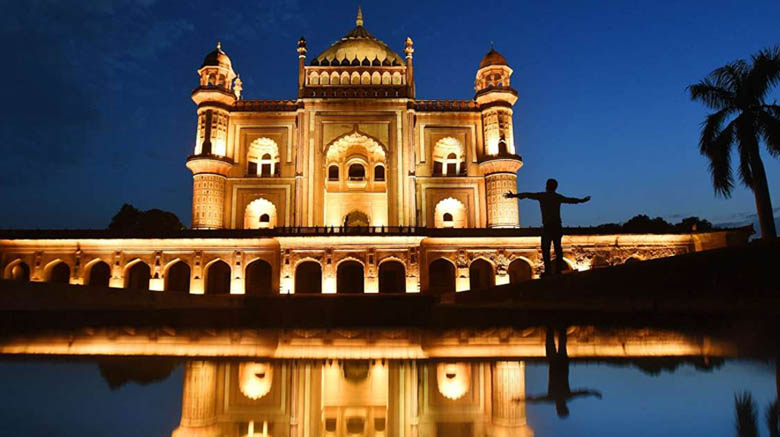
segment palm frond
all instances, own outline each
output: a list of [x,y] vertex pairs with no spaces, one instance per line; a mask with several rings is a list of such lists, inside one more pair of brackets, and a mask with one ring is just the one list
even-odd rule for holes
[[736,431],[738,437],[759,437],[757,422],[756,406],[751,394],[748,392],[743,392],[743,393],[735,396]]
[[769,431],[769,437],[780,437],[780,410],[778,407],[778,403],[777,399],[770,404],[767,408],[765,415],[766,420],[766,424]]
[[734,184],[731,168],[731,147],[734,141],[736,128],[734,120],[712,137],[708,137],[709,133],[705,135],[705,131],[714,130],[711,126],[708,128],[705,124],[700,141],[700,153],[710,159],[709,169],[716,195],[726,197],[730,197]]
[[739,94],[740,89],[745,77],[750,71],[750,67],[745,61],[740,59],[712,71],[708,77],[712,80],[715,85],[729,90],[737,94]]
[[745,78],[745,89],[756,102],[762,102],[771,88],[780,82],[780,45],[775,47],[762,50],[757,54],[752,56],[753,66]]
[[779,110],[776,115],[768,111],[760,111],[756,114],[758,121],[760,134],[764,141],[770,154],[775,157],[780,157],[780,116],[779,118],[780,112]]
[[718,86],[712,82],[708,77],[698,83],[691,85],[686,88],[690,95],[691,100],[701,102],[711,109],[718,110],[728,107],[733,106],[735,101],[735,94],[728,89]]

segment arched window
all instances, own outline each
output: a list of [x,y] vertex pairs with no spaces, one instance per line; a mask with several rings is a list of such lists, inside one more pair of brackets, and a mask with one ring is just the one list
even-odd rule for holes
[[268,295],[273,294],[272,285],[272,269],[269,263],[261,259],[257,259],[246,266],[245,279],[245,293],[249,295]]
[[125,288],[129,289],[144,290],[149,290],[150,268],[146,263],[139,261],[134,264],[126,270],[125,284]]
[[165,275],[165,284],[164,289],[167,291],[188,293],[190,289],[190,283],[191,269],[184,261],[178,261],[169,267]]
[[385,181],[385,169],[383,165],[376,165],[374,169],[374,180],[377,181]]
[[470,290],[476,290],[488,288],[495,285],[495,280],[492,265],[483,259],[477,259],[471,263],[469,268],[470,286]]
[[94,286],[108,287],[111,275],[111,274],[109,265],[105,262],[101,261],[98,261],[89,268],[88,275],[87,285]]
[[460,141],[452,137],[446,137],[438,140],[433,149],[433,171],[434,175],[442,175],[453,176],[465,173],[465,151],[463,146]]
[[379,293],[405,293],[406,291],[405,268],[403,263],[392,260],[383,262],[379,265]]
[[337,294],[360,294],[364,292],[364,272],[363,265],[356,261],[349,260],[339,263],[337,270]]
[[230,294],[231,271],[230,266],[222,260],[217,260],[207,267],[206,271],[205,280],[206,285],[205,292],[207,294]]
[[447,212],[445,212],[442,217],[442,219],[444,227],[453,227],[453,217],[451,213]]
[[445,259],[441,258],[434,261],[429,265],[428,274],[428,291],[432,294],[440,294],[448,292],[454,292],[456,288],[455,283],[455,269],[453,264]]
[[251,143],[248,149],[247,160],[247,175],[255,175],[263,177],[277,176],[279,173],[279,151],[276,142],[268,138],[258,138]]
[[261,227],[263,227],[262,225],[264,224],[267,226],[270,221],[270,217],[268,213],[264,213],[260,215],[259,220],[259,221],[261,224]]
[[328,168],[328,180],[331,181],[338,181],[339,179],[339,168],[338,166],[334,164],[335,165],[330,165]]
[[314,261],[304,261],[297,265],[295,276],[295,294],[318,294],[322,293],[322,270],[320,264]]
[[348,173],[348,177],[350,181],[361,181],[365,180],[365,168],[362,164],[354,163],[349,166]]

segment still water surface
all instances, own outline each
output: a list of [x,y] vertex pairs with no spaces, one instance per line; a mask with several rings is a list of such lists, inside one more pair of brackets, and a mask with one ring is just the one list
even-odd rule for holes
[[[761,360],[684,358],[658,359],[571,360],[567,373],[550,369],[547,359],[498,361],[486,359],[462,361],[403,360],[292,360],[260,361],[254,365],[245,360],[132,359],[74,360],[4,359],[0,364],[0,435],[114,436],[159,436],[182,435],[269,436],[386,436],[407,435],[414,428],[417,436],[552,436],[627,435],[650,436],[690,435],[735,436],[735,394],[749,391],[757,403],[761,435],[769,435],[764,424],[764,409],[777,395],[774,362]],[[553,399],[562,391],[548,380],[568,376],[567,416],[557,409]]]

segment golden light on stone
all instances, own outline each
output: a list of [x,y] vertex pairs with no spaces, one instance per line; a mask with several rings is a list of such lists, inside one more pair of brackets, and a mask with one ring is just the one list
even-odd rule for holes
[[436,368],[437,380],[437,385],[440,393],[445,397],[452,400],[459,399],[468,392],[471,382],[471,369],[469,364],[465,363],[439,363]]
[[261,398],[269,393],[273,380],[273,366],[269,363],[249,362],[240,364],[238,369],[239,385],[241,392],[247,397],[251,399],[257,399]]
[[[33,281],[51,281],[53,268],[68,269],[68,283],[89,285],[89,264],[97,259],[110,266],[109,287],[126,287],[131,263],[142,262],[151,269],[150,291],[171,291],[170,270],[161,267],[177,259],[189,269],[189,293],[201,294],[213,292],[207,279],[211,263],[219,258],[229,266],[228,285],[219,284],[235,295],[262,288],[280,294],[300,293],[296,280],[319,274],[318,293],[334,294],[339,290],[338,264],[350,258],[363,266],[363,292],[376,293],[404,284],[405,293],[427,293],[440,282],[460,292],[470,289],[470,264],[480,258],[492,264],[495,284],[511,283],[510,264],[521,259],[532,268],[527,278],[539,277],[542,267],[539,237],[520,233],[495,237],[484,229],[519,228],[521,223],[516,200],[503,198],[506,191],[516,191],[518,172],[524,165],[514,140],[512,116],[518,93],[510,87],[512,71],[506,59],[493,49],[483,57],[475,74],[474,98],[466,100],[426,100],[416,98],[413,64],[414,43],[410,37],[398,42],[404,48],[404,58],[362,26],[358,25],[307,64],[306,39],[298,40],[298,94],[289,100],[248,100],[233,63],[221,45],[207,54],[198,70],[192,98],[196,105],[194,153],[185,161],[193,176],[192,228],[200,230],[244,229],[264,231],[223,238],[102,239],[79,235],[52,239],[0,239],[0,261],[4,279],[26,277]],[[563,237],[564,257],[574,270],[587,270],[597,258],[602,266],[620,264],[631,258],[650,259],[745,243],[750,232],[730,230],[678,235],[575,235]],[[454,277],[433,277],[432,266],[442,258],[454,268],[443,273]],[[259,259],[271,266],[260,275],[249,272],[251,261]],[[319,273],[299,274],[305,260],[319,265]],[[393,273],[381,268],[388,259],[398,261],[404,268]],[[452,228],[448,237],[432,233],[428,228]],[[247,282],[263,281],[262,287]]]

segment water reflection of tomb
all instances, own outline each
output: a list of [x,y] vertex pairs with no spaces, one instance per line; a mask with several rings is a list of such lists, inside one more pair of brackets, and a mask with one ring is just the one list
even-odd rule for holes
[[525,365],[519,361],[479,362],[446,362],[403,360],[296,360],[267,362],[232,362],[190,361],[186,365],[180,426],[173,433],[173,437],[206,436],[275,436],[372,437],[429,436],[434,437],[510,436],[521,437],[534,435],[526,423],[525,403],[512,401],[525,395]]

